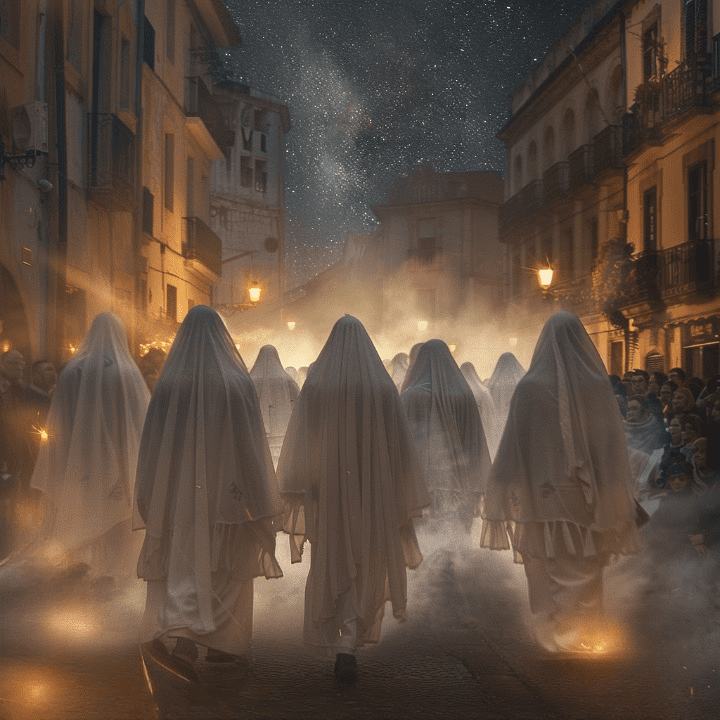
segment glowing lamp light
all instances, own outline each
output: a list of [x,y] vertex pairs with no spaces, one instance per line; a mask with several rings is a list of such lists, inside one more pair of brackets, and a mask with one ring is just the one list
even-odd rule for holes
[[509,343],[511,347],[516,347],[518,342],[518,338],[516,337],[510,337],[509,339]]
[[455,344],[450,344],[449,347],[449,349],[451,353],[455,353],[456,349],[457,349]]
[[550,287],[553,277],[553,269],[550,267],[546,267],[544,268],[540,268],[538,271],[539,282],[542,289],[546,289]]
[[0,347],[0,348],[3,352],[7,352],[11,349],[11,345],[9,341],[5,340]]
[[287,324],[287,329],[291,331],[295,329],[296,325],[295,321],[288,321]]
[[261,289],[257,283],[258,282],[254,282],[248,290],[249,295],[252,302],[259,302],[261,294]]
[[421,332],[425,332],[428,328],[428,322],[425,320],[419,320],[417,324],[418,330]]

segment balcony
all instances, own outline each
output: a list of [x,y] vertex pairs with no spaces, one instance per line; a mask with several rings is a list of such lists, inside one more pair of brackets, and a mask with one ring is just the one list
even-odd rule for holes
[[693,295],[701,296],[716,292],[720,286],[720,243],[714,240],[692,241],[685,244],[661,250],[640,253],[632,258],[622,305],[634,318],[642,320],[644,316],[648,319],[660,311],[667,302],[676,303],[684,302]]
[[520,193],[516,193],[503,204],[500,208],[499,214],[500,232],[501,241],[507,242],[508,237],[514,228],[518,227],[522,222],[523,216],[522,197]]
[[201,77],[186,77],[185,110],[189,129],[211,159],[222,159],[229,148],[234,142],[234,133],[227,126],[221,107],[214,99],[210,91]]
[[543,185],[542,180],[533,180],[526,185],[520,192],[522,200],[523,213],[526,215],[530,213],[535,213],[539,212],[543,204]]
[[684,61],[661,78],[652,79],[639,86],[635,92],[635,103],[623,120],[623,153],[628,154],[646,143],[655,144],[659,142],[665,125],[697,109],[701,112],[708,112],[712,104],[710,93],[713,89],[712,69],[712,56],[708,53],[697,53]]
[[111,210],[132,210],[135,205],[135,136],[116,115],[109,113],[91,113],[88,117],[89,128],[88,132],[89,144],[89,191],[91,200]]
[[427,248],[412,248],[408,249],[408,259],[409,261],[425,267],[434,266],[442,264],[443,258],[442,247],[429,247]]
[[543,178],[543,198],[546,203],[554,202],[559,200],[567,194],[569,187],[569,162],[558,162],[545,171]]
[[220,237],[213,232],[209,226],[198,217],[186,217],[187,227],[186,241],[183,245],[183,255],[194,270],[211,282],[216,282],[221,275],[222,259],[222,242]]
[[612,125],[607,127],[599,133],[593,139],[593,171],[596,177],[606,171],[619,169],[623,167],[622,156],[622,126],[616,125]]
[[569,186],[573,189],[578,189],[591,183],[593,179],[593,144],[588,144],[580,147],[570,154],[568,163],[569,167]]

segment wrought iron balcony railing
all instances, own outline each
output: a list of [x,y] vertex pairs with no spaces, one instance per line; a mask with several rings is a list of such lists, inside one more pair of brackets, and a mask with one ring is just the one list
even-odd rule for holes
[[408,260],[418,263],[419,265],[426,266],[434,265],[442,262],[443,258],[442,247],[433,247],[431,248],[412,248],[408,249]]
[[592,144],[587,144],[580,147],[571,153],[569,157],[569,184],[570,188],[575,189],[586,185],[592,182],[593,176],[593,150],[594,148]]
[[545,202],[551,202],[559,200],[568,192],[569,186],[569,166],[568,162],[558,162],[546,170],[543,176],[543,197]]
[[216,144],[224,150],[234,143],[234,133],[228,128],[220,105],[216,102],[202,77],[186,77],[185,113],[190,117],[200,117]]
[[129,209],[135,204],[134,190],[135,184],[135,137],[131,130],[115,115],[110,113],[90,113],[88,117],[89,127],[89,189],[93,199],[112,208]]
[[187,217],[187,230],[186,241],[183,245],[183,255],[186,259],[198,261],[217,276],[221,276],[222,260],[222,240],[204,221],[197,217]]
[[622,126],[616,125],[612,125],[605,128],[593,138],[593,172],[596,176],[607,170],[621,168],[623,164],[622,161]]

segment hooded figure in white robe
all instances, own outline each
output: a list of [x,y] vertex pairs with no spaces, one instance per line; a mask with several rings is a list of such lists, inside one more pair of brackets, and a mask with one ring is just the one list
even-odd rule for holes
[[461,371],[472,391],[477,404],[491,457],[494,458],[498,443],[497,422],[497,415],[491,394],[478,375],[474,366],[471,362],[465,362],[460,367]]
[[399,393],[407,373],[409,365],[409,356],[405,353],[398,353],[393,358],[386,366],[386,368],[397,388]]
[[497,433],[500,438],[505,426],[513,394],[518,383],[525,374],[525,370],[514,355],[507,351],[499,357],[494,370],[487,384],[488,389],[494,402],[497,416]]
[[602,572],[611,555],[635,553],[639,548],[634,501],[630,489],[630,469],[621,418],[604,365],[580,320],[569,312],[558,312],[548,320],[538,340],[529,370],[515,390],[506,426],[487,487],[483,511],[482,546],[494,549],[513,549],[516,562],[524,563],[537,640],[549,650],[591,650],[597,647],[597,632],[602,620],[603,598]]
[[277,466],[283,441],[291,415],[293,406],[299,395],[299,389],[297,384],[283,368],[276,348],[271,345],[265,345],[260,350],[250,373],[258,395],[265,428],[274,464]]
[[466,530],[470,529],[473,519],[479,512],[480,499],[490,470],[491,462],[487,443],[475,397],[446,344],[441,340],[433,339],[422,345],[403,385],[401,398],[415,441],[426,485],[431,495],[432,505],[429,516],[431,525],[459,522]]
[[102,313],[96,317],[77,351],[60,373],[47,418],[47,439],[42,442],[30,485],[42,491],[47,502],[46,532],[49,539],[71,553],[74,559],[89,564],[91,573],[98,576],[111,576],[119,580],[131,578],[141,538],[132,534],[133,496],[138,449],[149,398],[146,383],[130,353],[125,329],[120,318],[111,313]]
[[394,616],[403,618],[407,601],[406,568],[416,568],[422,560],[412,521],[429,502],[409,428],[395,387],[363,325],[352,316],[344,316],[336,324],[304,384],[290,422],[278,467],[279,487],[289,506],[284,528],[291,536],[292,562],[300,561],[305,539],[311,541],[311,565],[306,584],[304,642],[330,655],[353,656],[357,647],[378,642],[386,599],[391,602]]
[[278,578],[283,575],[276,561],[274,519],[282,516],[282,508],[256,390],[244,364],[222,320],[213,309],[200,305],[191,309],[179,329],[153,393],[142,436],[137,469],[136,500],[139,527],[146,527],[145,539],[138,563],[138,575],[147,582],[147,600],[140,633],[141,642],[178,638],[177,650],[183,642],[182,660],[190,663],[197,654],[196,644],[237,657],[249,651],[252,628],[253,582],[254,577]]

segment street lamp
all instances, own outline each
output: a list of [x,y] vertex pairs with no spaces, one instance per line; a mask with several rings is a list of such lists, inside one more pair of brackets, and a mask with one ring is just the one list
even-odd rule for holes
[[260,299],[261,294],[262,290],[257,281],[253,281],[248,289],[248,291],[250,298],[253,303],[257,303]]
[[539,283],[543,291],[547,291],[552,283],[553,275],[553,270],[549,265],[546,267],[538,269],[538,275]]
[[287,327],[290,331],[294,330],[296,326],[296,322],[294,321],[288,321],[287,323]]

